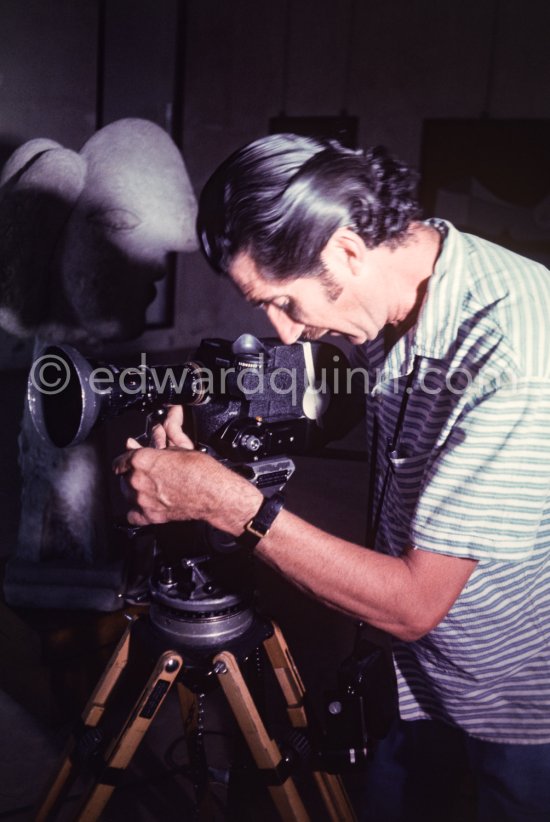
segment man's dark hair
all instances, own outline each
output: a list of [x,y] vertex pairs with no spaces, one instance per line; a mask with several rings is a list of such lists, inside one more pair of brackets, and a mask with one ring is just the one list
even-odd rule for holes
[[259,139],[236,151],[217,169],[205,185],[200,198],[197,227],[203,252],[213,267],[221,273],[227,273],[234,257],[240,252],[247,252],[266,278],[281,279],[317,274],[322,270],[320,255],[333,232],[340,227],[349,227],[358,233],[369,249],[384,243],[395,246],[404,241],[411,222],[419,218],[420,212],[415,193],[417,178],[415,173],[394,158],[382,146],[361,151],[347,149],[335,141],[324,141],[292,134],[278,134]]

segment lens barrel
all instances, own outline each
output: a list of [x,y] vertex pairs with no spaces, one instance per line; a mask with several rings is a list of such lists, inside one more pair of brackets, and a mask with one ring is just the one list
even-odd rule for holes
[[173,404],[199,405],[208,399],[208,386],[203,377],[201,363],[192,362],[171,366],[150,366],[143,364],[126,368],[87,360],[79,351],[67,345],[45,347],[33,365],[29,378],[27,392],[28,405],[35,426],[40,435],[59,448],[79,444],[86,439],[97,422],[111,418],[131,409],[146,410]]

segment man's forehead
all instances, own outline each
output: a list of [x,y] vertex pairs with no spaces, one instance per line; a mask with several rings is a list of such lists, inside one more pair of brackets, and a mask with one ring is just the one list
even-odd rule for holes
[[244,251],[239,251],[233,258],[229,267],[229,271],[230,275],[235,281],[244,282],[255,280],[256,278],[260,277],[260,273],[254,260],[248,252]]
[[230,277],[246,299],[254,302],[267,299],[269,295],[275,295],[278,293],[276,281],[266,279],[261,273],[252,257],[246,252],[240,252],[234,258],[230,266],[229,271]]

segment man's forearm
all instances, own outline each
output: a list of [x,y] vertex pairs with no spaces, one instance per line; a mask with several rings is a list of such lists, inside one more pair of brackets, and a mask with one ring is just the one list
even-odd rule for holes
[[401,557],[390,557],[348,542],[322,531],[288,512],[281,512],[268,535],[256,547],[257,555],[305,591],[332,607],[369,623],[407,641],[415,640],[429,631],[444,617],[463,587],[475,565],[475,561],[463,560],[442,555],[409,550]]
[[321,530],[287,512],[281,512],[270,533],[257,545],[256,554],[302,589],[330,606],[398,636],[411,630],[413,603],[408,602],[410,595],[410,571],[402,560],[382,555],[345,541]]

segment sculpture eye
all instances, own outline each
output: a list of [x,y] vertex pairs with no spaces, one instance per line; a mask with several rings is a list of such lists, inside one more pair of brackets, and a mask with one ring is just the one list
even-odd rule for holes
[[87,216],[87,220],[93,224],[114,231],[126,231],[133,230],[141,224],[142,220],[138,215],[126,209],[116,208],[99,210],[91,213]]

